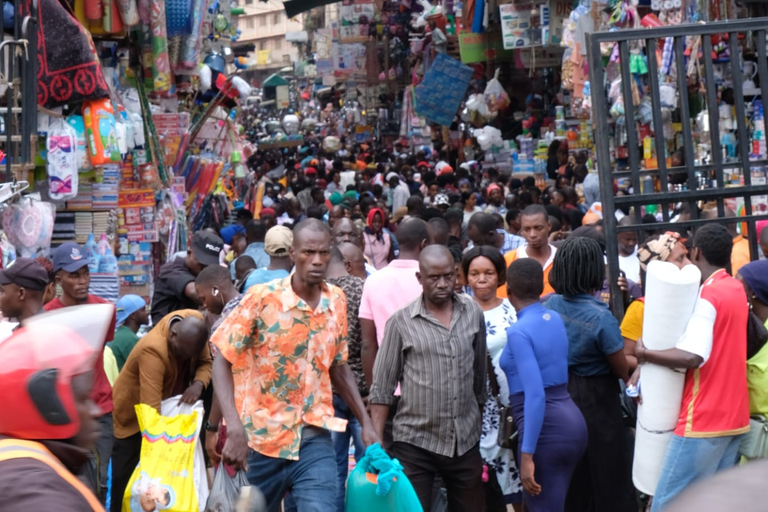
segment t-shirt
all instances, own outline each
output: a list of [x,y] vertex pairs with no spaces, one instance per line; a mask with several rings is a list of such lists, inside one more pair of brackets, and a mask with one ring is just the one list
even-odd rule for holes
[[621,329],[622,337],[636,342],[636,341],[642,337],[644,313],[644,302],[641,300],[636,300],[631,303],[627,309],[621,324]]
[[[90,395],[92,399],[101,410],[102,414],[107,414],[113,411],[112,388],[108,380],[104,369],[103,346],[94,364],[94,369],[93,386]],[[116,317],[113,312],[112,320],[107,330],[103,345],[113,340],[115,331]],[[51,311],[65,307],[57,297],[44,306],[45,311]],[[85,304],[111,304],[111,303],[95,295],[89,294]]]
[[157,325],[168,313],[183,309],[198,309],[199,305],[183,293],[187,285],[195,280],[195,276],[187,268],[184,258],[177,257],[161,266],[155,286],[154,294],[152,299],[151,314],[153,325]]
[[367,278],[364,285],[359,314],[361,319],[373,320],[376,328],[377,341],[380,345],[383,338],[386,323],[396,311],[416,299],[422,292],[422,287],[416,276],[420,263],[416,260],[398,260],[393,261]]
[[131,329],[124,325],[120,325],[115,332],[113,341],[109,345],[117,364],[118,370],[121,370],[132,350],[140,338]]
[[289,275],[288,271],[284,269],[271,270],[267,268],[259,268],[252,271],[246,280],[242,291],[245,293],[252,285],[268,283],[277,279],[281,279]]
[[588,295],[565,296],[561,295],[553,295],[543,304],[546,308],[551,309],[559,313],[565,325],[569,340],[568,355],[569,371],[579,376],[584,377],[611,375],[613,371],[606,357],[624,349],[624,343],[618,322],[608,309],[607,305]]
[[675,435],[696,438],[736,435],[749,431],[749,401],[747,383],[747,351],[746,330],[749,308],[745,291],[741,283],[721,269],[708,278],[702,286],[691,319],[675,348],[699,355],[704,361],[699,368],[687,370],[686,374],[680,413],[675,431]]
[[[545,297],[551,294],[555,293],[554,288],[550,285],[549,276],[557,248],[550,244],[550,255],[543,268],[544,286],[541,297]],[[507,269],[515,260],[528,257],[526,249],[527,245],[522,246],[509,252],[504,255],[505,262]],[[502,298],[507,298],[506,282],[497,288],[497,297]]]
[[639,260],[637,256],[637,248],[635,248],[634,252],[628,256],[619,255],[619,267],[625,274],[627,279],[636,282],[640,282],[640,267]]

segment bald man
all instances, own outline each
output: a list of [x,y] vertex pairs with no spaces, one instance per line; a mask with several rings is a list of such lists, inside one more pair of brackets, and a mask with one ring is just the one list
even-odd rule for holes
[[402,392],[394,422],[393,444],[389,448],[390,453],[400,461],[418,496],[424,510],[431,508],[433,483],[437,473],[442,477],[448,492],[448,509],[454,511],[474,511],[486,509],[479,441],[482,428],[481,407],[486,397],[486,336],[484,316],[480,308],[471,298],[454,293],[456,276],[453,256],[445,246],[431,245],[421,250],[417,277],[424,291],[417,298],[396,312],[386,324],[384,335],[373,369],[373,382],[369,399],[374,427],[382,438],[390,406],[394,401],[394,393],[399,381]]
[[355,276],[363,280],[367,278],[366,263],[363,251],[357,246],[351,243],[343,243],[337,246],[343,258],[346,270],[350,275]]
[[[147,404],[160,412],[162,400],[181,395],[181,402],[192,404],[198,400],[211,379],[212,361],[207,345],[208,331],[201,312],[188,309],[168,314],[145,336],[139,341],[131,352],[113,387],[114,412],[114,441],[112,455],[112,496],[123,496],[128,482],[138,462],[141,448],[141,434],[134,406],[138,404]],[[112,499],[111,512],[121,511],[122,499]]]

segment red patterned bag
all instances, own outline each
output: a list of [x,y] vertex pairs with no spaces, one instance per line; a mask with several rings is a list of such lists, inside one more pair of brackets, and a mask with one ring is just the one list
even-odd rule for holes
[[[37,0],[38,32],[38,81],[37,94],[38,104],[48,108],[56,107],[85,100],[109,97],[108,88],[97,57],[96,50],[90,35],[77,20],[68,5],[62,3],[57,0]],[[29,12],[31,2],[22,2],[22,10]]]

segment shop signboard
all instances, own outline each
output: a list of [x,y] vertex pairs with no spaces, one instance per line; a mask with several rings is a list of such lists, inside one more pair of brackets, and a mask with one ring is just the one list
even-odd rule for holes
[[514,51],[504,49],[499,32],[474,33],[470,32],[462,32],[458,36],[461,62],[466,64],[483,63],[491,59],[498,61],[510,61],[514,56]]
[[548,31],[549,37],[547,43],[550,45],[561,45],[563,38],[563,29],[564,23],[569,17],[573,9],[573,0],[550,0],[549,9],[549,27]]
[[534,2],[518,3],[503,4],[499,6],[501,23],[503,45],[504,49],[510,49],[541,45],[546,29],[542,29],[548,21],[548,5]]

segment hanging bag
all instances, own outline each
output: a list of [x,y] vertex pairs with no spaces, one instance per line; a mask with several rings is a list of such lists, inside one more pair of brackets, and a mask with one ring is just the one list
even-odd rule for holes
[[487,359],[488,375],[490,384],[491,392],[497,403],[499,408],[499,425],[497,442],[498,446],[515,451],[517,443],[518,433],[517,425],[512,414],[511,408],[503,403],[500,396],[500,387],[494,369],[490,355],[487,352]]

